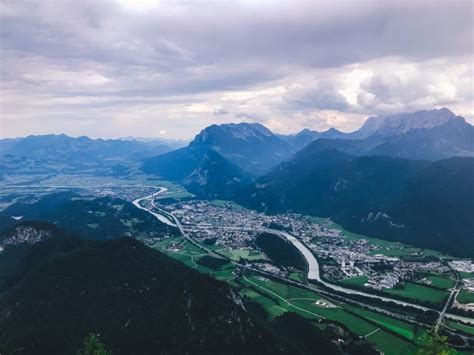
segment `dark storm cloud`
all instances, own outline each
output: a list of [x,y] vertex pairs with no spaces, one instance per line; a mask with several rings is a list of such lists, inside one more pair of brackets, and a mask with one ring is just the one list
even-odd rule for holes
[[[216,106],[228,107],[231,112],[249,111],[248,104],[263,107],[256,116],[285,114],[290,119],[290,111],[327,110],[365,112],[370,108],[376,111],[385,104],[387,94],[403,89],[377,79],[364,83],[366,91],[353,94],[347,80],[333,78],[354,63],[374,63],[389,57],[404,63],[421,63],[425,61],[442,60],[440,66],[451,65],[451,58],[464,65],[472,60],[472,1],[274,1],[156,2],[152,0],[120,1],[52,1],[3,1],[1,6],[2,108],[12,126],[16,117],[32,120],[47,116],[83,116],[98,114],[113,124],[112,117],[138,105],[159,104],[166,100],[176,106],[164,108],[162,112],[170,117],[192,117],[202,125],[207,123],[200,115],[212,115]],[[277,92],[279,99],[273,94],[229,96],[234,91],[256,92],[278,86],[285,88]],[[419,87],[414,86],[407,100],[415,103]],[[404,95],[398,95],[395,107],[403,106]],[[19,113],[16,103],[29,102]],[[192,108],[178,105],[187,103],[202,103]],[[139,106],[148,113],[159,111]],[[119,127],[110,134],[121,135]],[[433,97],[425,88],[423,95]],[[313,79],[304,80],[305,73]],[[94,111],[105,106],[108,110]]]

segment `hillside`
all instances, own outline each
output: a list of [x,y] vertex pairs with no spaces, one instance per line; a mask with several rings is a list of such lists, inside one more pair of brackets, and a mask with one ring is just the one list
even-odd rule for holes
[[[72,239],[71,235],[52,224],[43,222],[31,221],[23,221],[18,223],[13,227],[5,231],[0,233],[0,294],[4,291],[14,279],[24,272],[24,266],[22,266],[25,257],[30,251],[33,245],[42,241],[54,238],[58,242],[54,245],[59,245],[66,240]],[[35,264],[35,258],[30,256],[29,264]],[[47,252],[50,253],[55,252],[54,247]]]
[[[24,271],[7,291],[0,296],[0,351],[4,353],[27,354],[75,354],[85,336],[91,333],[100,334],[100,339],[113,354],[189,353],[264,354],[286,353],[299,354],[312,352],[311,347],[317,346],[329,354],[339,354],[338,347],[319,330],[299,316],[278,318],[275,324],[256,320],[244,310],[240,300],[225,284],[197,272],[133,239],[122,239],[105,242],[94,242],[68,238],[57,239],[53,238],[34,245],[25,258]],[[298,334],[292,334],[291,329],[302,329]],[[365,352],[371,350],[365,346]]]
[[382,156],[357,157],[334,150],[313,150],[311,145],[296,155],[293,160],[283,163],[272,172],[262,177],[255,183],[235,195],[234,200],[246,206],[271,213],[290,211],[317,216],[330,217],[351,230],[382,238],[403,241],[416,246],[429,247],[462,256],[473,256],[471,228],[472,224],[470,216],[474,208],[474,190],[472,179],[474,172],[474,158],[453,158],[433,163]]
[[58,226],[76,234],[86,236],[91,239],[111,239],[124,236],[147,237],[151,234],[163,233],[172,234],[177,233],[176,229],[160,222],[150,214],[135,207],[132,203],[118,198],[106,197],[95,198],[76,194],[71,192],[59,192],[44,196],[35,203],[16,203],[3,210],[0,215],[7,216],[22,216],[22,220],[36,220],[54,223]]
[[234,193],[242,188],[251,181],[251,177],[237,166],[231,163],[221,155],[214,150],[209,149],[204,155],[200,164],[192,173],[183,180],[183,184],[187,190],[198,196],[211,199],[216,198],[230,198]]

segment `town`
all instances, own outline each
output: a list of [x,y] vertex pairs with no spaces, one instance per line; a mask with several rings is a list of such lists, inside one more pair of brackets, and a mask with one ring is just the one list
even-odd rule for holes
[[315,254],[321,265],[321,275],[323,279],[335,283],[353,279],[362,281],[359,286],[378,290],[395,288],[400,282],[412,280],[424,283],[430,282],[420,277],[420,273],[435,272],[440,275],[450,273],[450,267],[439,260],[412,248],[407,248],[397,243],[377,243],[367,239],[347,238],[339,226],[326,219],[318,219],[293,213],[269,215],[246,209],[229,202],[219,201],[187,200],[159,206],[172,214],[180,220],[185,230],[194,240],[207,245],[213,245],[214,249],[230,256],[236,255],[243,261],[252,263],[252,267],[275,273],[281,276],[288,276],[294,272],[293,268],[277,267],[256,247],[255,240],[258,234],[267,231],[285,231],[301,240]]

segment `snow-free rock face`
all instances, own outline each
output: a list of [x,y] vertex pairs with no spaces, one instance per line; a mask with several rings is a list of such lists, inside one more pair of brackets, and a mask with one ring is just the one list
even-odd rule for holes
[[261,124],[253,123],[255,124],[245,123],[233,124],[212,125],[202,130],[195,138],[191,144],[214,144],[222,142],[222,138],[245,141],[265,140],[274,136],[272,132]]
[[290,143],[274,134],[265,127],[259,124],[240,123],[235,124],[211,125],[200,132],[190,144],[188,148],[204,150],[212,149],[218,152],[234,164],[247,171],[252,174],[258,175],[267,171],[296,152],[297,149]]
[[200,164],[187,178],[183,180],[183,185],[191,192],[199,196],[209,198],[229,198],[238,190],[251,181],[250,176],[241,169],[227,160],[214,150],[210,149],[204,155]]
[[4,249],[8,245],[18,245],[24,243],[33,244],[57,234],[57,228],[52,225],[47,223],[35,222],[22,222],[9,230],[0,236],[0,251]]
[[427,129],[443,125],[451,121],[465,121],[463,117],[457,116],[447,108],[440,109],[428,110],[409,113],[403,113],[387,116],[369,117],[365,122],[358,132],[367,137],[372,134],[384,135],[399,135],[415,129]]
[[474,127],[467,122],[463,117],[457,116],[446,108],[427,111],[420,111],[412,113],[405,113],[389,116],[369,117],[359,131],[350,134],[355,140],[345,142],[341,140],[337,143],[333,139],[332,146],[347,153],[359,155],[384,155],[412,159],[420,159],[437,160],[457,156],[474,156]]
[[144,164],[144,170],[149,173],[153,173],[172,180],[182,180],[199,167],[200,162],[208,150],[211,149],[217,152],[230,162],[252,175],[257,176],[267,172],[284,160],[289,158],[299,149],[290,142],[274,134],[265,127],[259,124],[240,123],[234,124],[212,125],[202,130],[187,147],[149,159]]

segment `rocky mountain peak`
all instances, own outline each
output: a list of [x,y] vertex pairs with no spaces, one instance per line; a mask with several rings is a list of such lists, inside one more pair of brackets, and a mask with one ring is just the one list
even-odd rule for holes
[[415,129],[422,129],[437,127],[454,120],[464,121],[464,118],[455,115],[453,112],[446,108],[440,108],[442,109],[427,110],[410,113],[402,113],[393,115],[383,116],[369,117],[362,126],[359,131],[364,136],[368,136],[376,133],[380,135],[399,135]]

